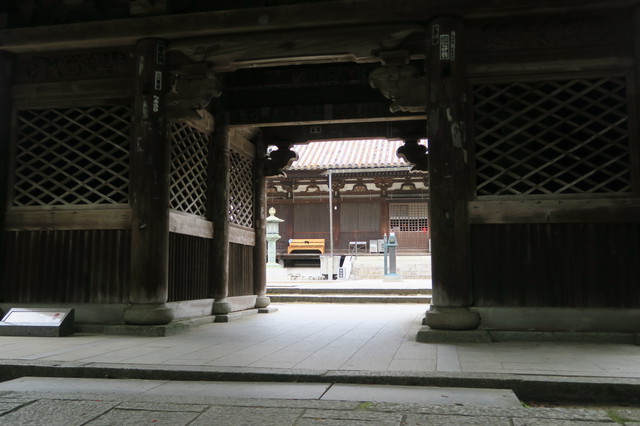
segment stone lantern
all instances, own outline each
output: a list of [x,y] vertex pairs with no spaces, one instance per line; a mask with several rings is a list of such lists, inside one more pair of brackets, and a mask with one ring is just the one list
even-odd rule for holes
[[276,211],[272,206],[269,210],[269,215],[266,219],[266,240],[268,241],[267,252],[268,261],[267,262],[267,267],[276,268],[281,268],[282,266],[276,262],[276,241],[282,237],[279,234],[279,224],[285,221],[274,216]]

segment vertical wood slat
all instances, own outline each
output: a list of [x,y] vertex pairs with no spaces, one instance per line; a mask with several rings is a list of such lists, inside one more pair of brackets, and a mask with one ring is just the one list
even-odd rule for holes
[[233,243],[229,243],[229,281],[228,296],[245,296],[254,294],[254,259],[253,246],[247,246]]
[[6,303],[127,303],[130,278],[130,230],[95,230],[75,231],[15,231],[5,232],[8,249],[4,267],[6,277],[1,290],[2,300]]
[[134,115],[134,138],[131,151],[131,204],[133,213],[132,218],[132,277],[131,302],[138,304],[164,303],[167,299],[168,283],[169,223],[170,146],[168,138],[168,124],[164,117],[164,72],[166,68],[165,50],[167,42],[157,39],[144,39],[137,42],[136,51],[137,76]]
[[209,261],[211,254],[211,240],[194,236],[171,233],[169,249],[169,277],[168,302],[204,299],[209,297],[208,287],[210,270]]
[[640,295],[638,288],[640,277],[640,223],[576,223],[570,224],[540,224],[476,225],[472,226],[474,306],[612,308],[640,308]]

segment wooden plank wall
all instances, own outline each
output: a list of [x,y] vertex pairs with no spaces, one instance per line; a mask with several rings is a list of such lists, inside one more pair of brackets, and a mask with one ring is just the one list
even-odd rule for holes
[[169,238],[169,269],[168,302],[204,299],[210,297],[208,286],[210,269],[209,264],[211,253],[211,239],[189,235],[170,233]]
[[359,202],[343,202],[339,204],[340,216],[340,233],[337,248],[342,249],[348,249],[350,241],[366,241],[368,250],[368,244],[370,240],[383,238],[379,233],[380,229],[380,203],[378,199],[377,201]]
[[599,307],[620,308],[640,307],[640,293],[638,289],[640,276],[640,223],[582,223],[552,224],[536,223],[532,224],[509,224],[477,225],[471,226],[473,260],[474,306],[562,307],[594,308]]
[[229,297],[242,296],[254,294],[253,281],[253,246],[229,243]]
[[67,230],[43,231],[9,231],[5,233],[7,244],[7,256],[3,270],[5,271],[4,285],[1,290],[3,303],[127,303],[129,295],[130,273],[130,230]]

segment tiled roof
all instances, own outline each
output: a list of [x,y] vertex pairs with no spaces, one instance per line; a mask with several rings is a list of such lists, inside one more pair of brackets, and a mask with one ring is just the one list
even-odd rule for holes
[[369,139],[360,140],[342,140],[315,142],[293,146],[292,148],[298,155],[298,159],[286,170],[348,169],[353,168],[394,168],[410,166],[405,161],[397,157],[396,150],[403,145],[403,140]]

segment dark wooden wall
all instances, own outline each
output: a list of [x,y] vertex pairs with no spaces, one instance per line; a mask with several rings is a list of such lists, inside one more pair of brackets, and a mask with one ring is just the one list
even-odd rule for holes
[[254,294],[253,265],[253,246],[230,243],[229,262],[229,297],[242,296]]
[[583,308],[630,308],[640,306],[640,223],[578,223],[574,224],[524,224],[472,225],[473,276],[474,304],[478,306],[564,307]]
[[[473,104],[472,135],[475,160],[472,186],[476,197],[470,204],[473,305],[481,307],[634,308],[640,307],[640,232],[638,160],[637,105],[637,59],[634,55],[631,18],[620,15],[603,13],[550,17],[525,17],[474,23],[468,26],[469,92]],[[551,37],[556,30],[567,36]]]
[[380,234],[380,200],[375,201],[357,202],[343,202],[339,205],[340,213],[340,237],[338,247],[342,249],[349,248],[349,241],[366,241],[367,245],[370,240],[383,238]]
[[168,302],[203,299],[210,297],[209,284],[210,269],[209,264],[211,256],[211,239],[182,234],[170,233],[169,244],[169,273]]
[[5,233],[7,244],[7,256],[4,267],[5,275],[1,298],[3,303],[127,303],[129,295],[130,273],[130,230],[74,230],[72,231],[10,231]]
[[330,235],[329,226],[329,208],[328,201],[323,203],[295,204],[293,207],[294,216],[293,218],[294,234],[292,238],[320,238],[325,239],[325,246],[329,248],[329,239]]

